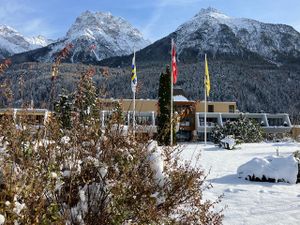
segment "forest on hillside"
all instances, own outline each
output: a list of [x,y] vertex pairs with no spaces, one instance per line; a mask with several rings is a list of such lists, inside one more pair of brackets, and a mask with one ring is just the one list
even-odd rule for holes
[[[239,110],[243,112],[261,112],[278,113],[285,112],[290,114],[294,118],[299,117],[300,107],[300,66],[294,64],[290,65],[280,66],[264,63],[259,64],[255,62],[253,64],[239,60],[211,60],[209,65],[211,84],[211,94],[208,101],[236,101]],[[0,103],[2,108],[10,106],[18,107],[33,100],[35,107],[42,107],[49,108],[50,104],[51,80],[51,68],[52,64],[46,63],[25,63],[21,64],[14,64],[0,77],[1,87],[0,91],[1,95]],[[131,98],[132,94],[130,86],[130,76],[131,72],[130,65],[126,67],[111,68],[99,66],[79,64],[69,64],[65,63],[60,65],[58,74],[58,78],[55,82],[55,95],[73,92],[81,74],[89,68],[92,67],[96,69],[96,73],[93,79],[96,85],[98,96],[105,98]],[[203,100],[203,79],[204,63],[183,63],[178,62],[179,72],[177,85],[182,87],[189,99],[194,100]],[[161,72],[165,70],[166,64],[155,62],[145,62],[141,64],[137,64],[138,84],[137,98],[150,99],[157,98],[159,77]],[[4,97],[8,87],[12,90],[13,96],[10,102]]]

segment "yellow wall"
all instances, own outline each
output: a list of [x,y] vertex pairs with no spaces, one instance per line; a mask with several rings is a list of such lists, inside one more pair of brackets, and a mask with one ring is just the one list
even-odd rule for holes
[[[234,112],[235,112],[237,108],[236,106],[236,102],[207,102],[207,111],[208,109],[208,105],[214,105],[214,112],[224,113],[228,113],[229,111],[229,105],[233,105],[234,107]],[[204,112],[204,105],[205,105],[204,101],[199,102],[198,100],[196,103],[196,112]]]
[[[157,100],[149,99],[136,99],[136,111],[139,112],[146,112],[153,111],[157,112],[158,107],[157,103],[159,102]],[[113,102],[120,102],[122,107],[123,111],[132,111],[132,99],[120,99],[122,100],[114,99],[99,99],[99,102],[106,102],[107,104],[100,107],[100,110],[111,110],[113,107]],[[227,113],[229,112],[229,105],[233,105],[234,107],[234,111],[236,111],[236,102],[209,102],[206,104],[210,105],[214,105],[214,112]],[[204,102],[202,101],[200,102],[196,102],[196,112],[204,112]]]
[[[132,111],[132,107],[133,101],[132,99],[120,99],[122,100],[116,99],[99,99],[99,103],[104,102],[104,104],[100,104],[100,110],[110,110],[114,108],[113,102],[119,102],[121,105],[123,111]],[[145,112],[154,111],[156,112],[158,107],[157,104],[157,102],[159,101],[155,100],[136,99],[136,111],[139,112]]]
[[[146,100],[136,99],[136,111],[139,112],[145,112],[154,111],[156,112],[158,108],[158,104],[157,106],[158,101],[156,100]],[[121,105],[124,111],[132,111],[133,104],[133,100],[131,99],[122,99],[124,100],[120,100]]]

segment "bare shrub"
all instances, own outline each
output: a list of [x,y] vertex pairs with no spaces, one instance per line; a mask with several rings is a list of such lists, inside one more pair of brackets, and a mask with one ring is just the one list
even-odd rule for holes
[[[0,126],[0,136],[3,137],[2,144],[0,169],[2,173],[0,185],[0,214],[4,215],[7,224],[174,224],[221,224],[223,216],[217,211],[213,211],[220,198],[213,202],[203,199],[203,191],[211,187],[205,183],[205,175],[203,171],[190,165],[182,164],[177,153],[180,149],[158,147],[157,143],[138,134],[134,136],[132,131],[123,132],[124,126],[120,123],[119,113],[115,114],[107,125],[105,131],[101,128],[99,119],[96,113],[86,114],[83,123],[81,109],[75,109],[71,114],[71,127],[62,128],[59,117],[51,116],[45,127],[33,127],[27,124],[27,117],[16,125],[9,114],[1,117]],[[84,96],[75,96],[83,101]],[[90,75],[82,78],[91,79]]]

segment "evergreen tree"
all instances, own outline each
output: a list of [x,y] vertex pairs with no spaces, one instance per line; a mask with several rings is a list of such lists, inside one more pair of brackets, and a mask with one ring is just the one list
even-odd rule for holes
[[[157,138],[160,145],[169,145],[170,143],[170,115],[171,101],[170,103],[171,97],[171,74],[169,66],[167,66],[166,71],[166,73],[161,73],[159,85],[158,102],[158,108],[159,106],[158,115],[158,138]],[[173,143],[176,143],[176,138],[175,125],[173,122]]]
[[242,116],[236,121],[231,121],[224,123],[223,127],[222,127],[218,125],[214,127],[211,133],[211,136],[214,143],[220,143],[220,141],[224,138],[229,135],[233,135],[235,139],[236,139],[238,143],[242,143],[261,142],[263,139],[263,131],[259,124],[255,121],[250,119],[243,116]]
[[93,82],[92,78],[95,73],[95,69],[90,69],[82,75],[79,82],[77,90],[75,94],[75,109],[79,114],[80,119],[85,125],[89,120],[91,117],[97,113],[96,108],[96,89]]
[[68,95],[59,95],[59,100],[54,104],[55,115],[60,123],[61,128],[70,128],[71,126],[71,120],[72,102],[72,98]]

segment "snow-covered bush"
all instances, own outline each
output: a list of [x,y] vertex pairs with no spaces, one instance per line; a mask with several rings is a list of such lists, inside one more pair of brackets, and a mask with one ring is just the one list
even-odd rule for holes
[[258,181],[281,182],[287,182],[293,184],[297,183],[298,167],[298,163],[294,156],[292,155],[287,157],[279,156],[270,156],[263,158],[255,158],[244,164],[239,167],[237,171],[238,177],[253,181]]
[[[123,135],[118,135],[123,132],[110,129],[120,118],[113,118],[104,131],[101,126],[100,119],[92,113],[87,115],[82,111],[76,111],[82,113],[71,113],[71,126],[66,129],[62,129],[60,120],[54,116],[50,118],[45,128],[33,131],[26,128],[26,121],[22,121],[22,129],[17,129],[12,122],[10,117],[2,117],[0,123],[0,136],[4,136],[5,149],[0,156],[0,170],[3,174],[3,183],[0,188],[0,213],[5,219],[5,224],[135,224],[221,224],[222,218],[221,213],[214,210],[214,206],[218,203],[219,199],[214,202],[202,199],[202,193],[207,187],[203,170],[179,163],[172,148],[158,147],[156,142],[150,141],[138,133],[133,137],[131,131]],[[84,99],[77,95],[84,107],[89,108]]]
[[220,141],[220,145],[224,148],[230,150],[232,150],[236,144],[236,143],[235,139],[231,136],[227,136]]
[[[213,224],[220,224],[222,217],[219,213],[212,210],[215,203],[202,200],[203,183],[205,175],[202,170],[179,164],[178,159],[173,157],[172,150],[157,146],[156,141],[149,142],[139,137],[116,135],[114,131],[106,130],[104,134],[99,133],[100,126],[96,122],[84,127],[74,119],[71,129],[65,133],[53,118],[47,128],[47,132],[27,133],[26,129],[18,130],[6,123],[1,125],[1,134],[5,136],[8,143],[5,153],[4,160],[0,167],[3,172],[4,185],[0,192],[0,210],[8,224],[17,221],[22,224],[65,224],[68,220],[70,224],[96,224],[122,224],[129,223],[142,224],[206,224],[208,220]],[[8,200],[11,204],[3,204]]]
[[245,143],[260,142],[263,140],[263,132],[259,124],[256,122],[252,120],[242,116],[238,120],[234,121],[229,121],[224,123],[223,126],[216,125],[212,130],[211,134],[212,140],[215,143],[219,145],[221,140],[230,135],[233,136],[237,143],[237,144],[241,143]]

